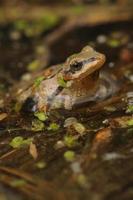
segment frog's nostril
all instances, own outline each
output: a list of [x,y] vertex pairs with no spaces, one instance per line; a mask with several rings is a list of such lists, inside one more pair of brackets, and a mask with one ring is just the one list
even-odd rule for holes
[[96,61],[96,57],[92,57],[88,59],[88,62],[91,62]]
[[35,112],[36,110],[36,102],[33,97],[28,97],[23,104],[22,109],[23,112]]

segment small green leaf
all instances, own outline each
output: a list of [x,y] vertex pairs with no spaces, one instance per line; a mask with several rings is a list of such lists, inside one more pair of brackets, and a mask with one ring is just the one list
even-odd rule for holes
[[77,181],[80,186],[85,187],[87,184],[87,180],[85,175],[83,174],[79,174],[77,177]]
[[28,139],[24,139],[23,142],[22,146],[29,145],[30,145],[33,140],[33,138],[26,138]]
[[110,47],[115,48],[120,46],[121,44],[121,42],[119,40],[115,39],[109,39],[107,42]]
[[11,147],[12,146],[14,148],[20,148],[24,146],[26,146],[30,144],[32,142],[33,138],[23,139],[24,138],[20,136],[16,136],[18,137],[13,138],[11,142],[9,143]]
[[71,150],[67,151],[64,153],[64,157],[66,161],[70,162],[74,161],[75,157],[75,152],[73,151],[69,151]]
[[46,167],[46,163],[44,161],[40,161],[36,163],[36,167],[40,169],[42,169]]
[[60,126],[56,123],[51,123],[48,128],[48,130],[57,131],[58,130]]
[[84,13],[84,12],[86,8],[84,5],[76,5],[78,6],[73,6],[71,9],[72,13],[76,14],[80,14]]
[[36,87],[40,87],[39,86],[44,79],[44,76],[41,76],[37,78],[36,79],[34,82],[34,86]]
[[42,131],[45,127],[44,123],[41,121],[37,119],[36,119],[32,121],[32,129],[31,127],[32,131],[37,131],[35,132],[39,131]]
[[58,81],[57,79],[59,86],[60,86],[64,88],[68,87],[67,86],[67,82],[63,79],[64,78],[60,76],[59,78],[58,76]]
[[36,70],[40,67],[40,61],[39,60],[35,60],[30,63],[29,63],[28,67],[27,65],[28,70],[32,72]]
[[84,125],[78,122],[75,122],[73,125],[75,130],[80,134],[82,134],[80,135],[84,134],[86,129],[85,129]]
[[19,136],[18,136],[14,138],[13,138],[11,142],[10,141],[10,146],[12,146],[14,148],[18,148],[22,145],[23,141],[23,137]]
[[133,126],[133,119],[131,119],[127,121],[127,125],[129,126]]
[[76,144],[76,138],[75,140],[74,136],[70,136],[72,135],[68,136],[65,136],[64,138],[64,142],[67,147],[74,147]]
[[133,113],[133,105],[128,105],[126,112],[127,113]]
[[20,19],[16,21],[15,20],[14,25],[15,29],[20,30],[25,30],[28,26],[28,22],[26,20],[22,20]]
[[25,185],[26,183],[26,181],[22,179],[16,179],[12,181],[11,182],[11,186],[16,187],[21,187]]
[[46,114],[47,113],[41,112],[35,112],[34,115],[36,117],[41,121],[46,121],[48,118]]

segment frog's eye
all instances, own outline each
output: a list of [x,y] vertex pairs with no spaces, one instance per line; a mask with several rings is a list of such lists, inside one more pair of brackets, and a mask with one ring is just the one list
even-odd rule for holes
[[83,62],[80,62],[76,61],[70,64],[70,69],[72,73],[73,73],[80,70],[82,68],[83,64]]

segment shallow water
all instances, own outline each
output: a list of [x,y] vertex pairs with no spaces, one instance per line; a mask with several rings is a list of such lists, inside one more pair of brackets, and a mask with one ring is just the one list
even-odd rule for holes
[[[59,41],[51,46],[51,55],[49,65],[62,62],[70,54],[87,44],[91,44],[100,51],[106,54],[107,60],[103,70],[107,71],[115,76],[120,85],[120,92],[114,96],[96,104],[88,104],[70,111],[56,111],[51,114],[46,122],[44,130],[36,131],[32,131],[32,123],[35,118],[32,114],[22,113],[16,113],[13,108],[13,104],[10,103],[10,94],[8,91],[16,82],[27,70],[26,65],[34,56],[32,50],[34,47],[34,42],[24,38],[20,41],[3,40],[4,34],[1,38],[0,49],[2,53],[0,57],[1,83],[4,86],[0,93],[2,99],[5,94],[6,97],[5,105],[0,108],[2,113],[8,113],[7,117],[0,121],[0,170],[1,192],[11,199],[45,199],[55,199],[81,199],[116,200],[120,199],[125,200],[133,198],[132,187],[133,180],[132,171],[132,164],[133,156],[132,151],[133,137],[132,110],[128,109],[131,104],[133,97],[132,93],[133,87],[132,75],[133,69],[133,58],[131,56],[133,49],[133,41],[132,22],[127,23],[119,23],[89,28],[84,27],[66,35]],[[13,148],[8,144],[17,136],[21,136],[24,138],[33,137],[33,142],[35,145],[33,156],[29,151],[29,145],[22,148]],[[77,129],[74,127],[64,127],[64,121],[70,117],[75,117],[81,125],[85,127],[85,132],[81,133],[81,126]],[[49,130],[47,128],[52,121],[61,126],[57,131]],[[73,145],[68,142],[64,143],[64,139],[65,135],[73,137],[76,141]],[[70,161],[70,157],[65,157],[65,152],[71,151],[75,153],[75,157]],[[24,184],[12,184],[17,180],[24,180]],[[45,162],[46,166],[40,167],[36,164],[40,162]],[[99,35],[102,39],[106,39],[106,42],[101,42]],[[34,158],[36,148],[38,158]],[[5,36],[7,39],[8,33],[7,28]],[[127,50],[125,55],[122,51]]]

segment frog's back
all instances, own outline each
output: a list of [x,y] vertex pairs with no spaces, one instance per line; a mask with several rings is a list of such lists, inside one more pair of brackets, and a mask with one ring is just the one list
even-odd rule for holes
[[52,78],[53,77],[60,71],[61,71],[62,67],[62,65],[60,64],[58,65],[54,65],[50,67],[49,67],[41,72],[39,73],[32,74],[32,78],[27,81],[23,81],[23,80],[18,84],[17,85],[17,89],[16,86],[12,89],[11,93],[15,94],[17,101],[22,102],[24,102],[26,99],[27,98],[32,95],[34,89],[38,86],[39,82],[44,81],[45,81]]

